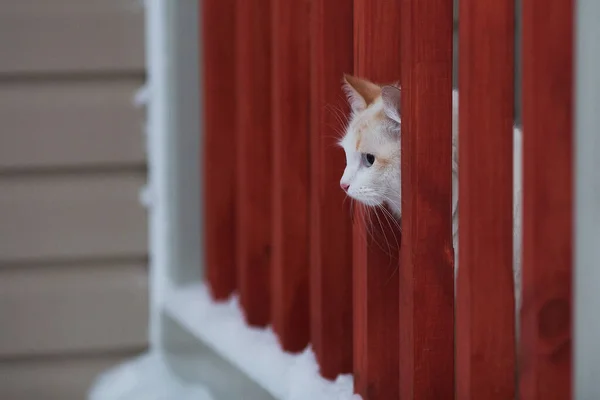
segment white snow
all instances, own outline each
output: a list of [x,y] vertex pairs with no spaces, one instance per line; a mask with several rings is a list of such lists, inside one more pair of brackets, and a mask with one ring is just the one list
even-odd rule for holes
[[134,95],[133,99],[133,103],[136,108],[141,108],[145,106],[149,103],[151,97],[150,94],[151,92],[150,87],[148,83],[145,83],[139,88],[138,89]]
[[177,289],[168,294],[164,309],[187,330],[242,371],[277,398],[283,400],[361,400],[361,396],[353,394],[353,380],[351,375],[341,375],[334,381],[327,381],[319,375],[317,363],[313,352],[309,347],[299,354],[292,354],[282,351],[275,335],[270,328],[262,329],[252,328],[246,325],[236,297],[225,303],[216,303],[211,300],[207,287],[203,284],[194,284]]
[[104,372],[96,378],[88,394],[88,400],[215,400],[208,389],[200,385],[183,382],[167,368],[166,363],[161,354],[155,350],[116,366]]

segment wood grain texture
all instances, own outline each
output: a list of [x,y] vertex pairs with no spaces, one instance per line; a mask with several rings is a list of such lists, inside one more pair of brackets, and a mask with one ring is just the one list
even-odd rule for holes
[[351,72],[353,68],[353,0],[313,0],[311,7],[311,223],[311,284],[311,342],[324,377],[334,379],[339,373],[352,373],[352,234],[350,202],[345,199],[345,195],[338,185],[345,166],[344,151],[335,143],[344,128],[343,117],[348,115],[349,108],[341,90],[341,74]]
[[272,83],[273,175],[272,288],[272,325],[285,351],[298,352],[305,348],[309,341],[309,203],[310,194],[309,173],[309,119],[310,97],[309,54],[309,0],[272,0]]
[[237,112],[237,252],[238,290],[240,301],[247,321],[250,325],[265,326],[270,322],[270,301],[271,227],[272,170],[271,129],[271,20],[269,0],[238,0],[236,15],[237,30],[236,34]]
[[573,0],[559,0],[548,2],[537,0],[523,0],[523,148],[524,152],[523,229],[523,301],[521,313],[520,382],[520,398],[524,400],[539,400],[568,399],[572,397],[572,301],[573,181],[572,93],[573,89]]
[[[398,398],[399,343],[398,338],[398,296],[399,275],[398,271],[400,234],[392,221],[386,220],[380,211],[376,216],[373,211],[357,205],[355,209],[353,238],[354,314],[354,363],[355,391],[366,400],[389,400]],[[354,47],[355,75],[380,83],[398,82],[400,75],[400,1],[354,0]]]
[[459,230],[460,244],[456,320],[457,394],[459,399],[511,399],[515,397],[515,327],[513,271],[513,161],[514,71],[514,3],[489,0],[460,0],[460,39],[461,46],[459,74],[460,145]]
[[452,32],[452,2],[445,0],[404,0],[402,4],[401,22],[398,26],[401,32],[402,74],[401,78],[402,94],[401,104],[402,122],[402,225],[403,241],[400,270],[400,395],[401,399],[452,399],[454,395],[454,284],[451,216],[451,149]]
[[203,52],[203,114],[204,118],[203,157],[203,181],[205,256],[206,273],[213,297],[219,300],[227,299],[236,288],[236,253],[235,236],[236,214],[236,170],[235,123],[236,117],[234,96],[236,92],[235,75],[235,0],[204,0],[202,4],[201,17]]

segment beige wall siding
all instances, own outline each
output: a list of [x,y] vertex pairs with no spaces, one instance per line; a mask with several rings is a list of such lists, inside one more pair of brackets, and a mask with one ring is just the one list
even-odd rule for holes
[[0,268],[0,324],[2,331],[0,338],[0,357],[9,357],[67,353],[112,351],[141,345],[140,338],[145,338],[148,309],[148,284],[144,260],[127,263],[97,263],[32,267]]
[[147,347],[148,305],[147,236],[147,215],[138,198],[146,179],[143,111],[133,107],[132,99],[144,80],[144,11],[138,0],[19,0],[0,1],[0,399],[39,400],[82,400],[95,374]]
[[102,258],[116,256],[142,255],[146,253],[146,214],[139,201],[139,192],[145,180],[144,173],[124,170],[123,171],[44,174],[19,174],[0,178],[0,256],[0,261],[27,261]]
[[0,171],[19,169],[136,164],[144,164],[145,152],[142,141],[143,112],[131,106],[133,95],[143,82],[142,77],[125,79],[100,79],[96,80],[82,79],[67,80],[21,81],[0,84]]
[[143,24],[144,18],[143,9],[133,0],[12,0],[1,2],[0,8],[0,74],[20,74],[66,72],[81,74],[87,72],[105,72],[131,70],[140,70],[144,68]]

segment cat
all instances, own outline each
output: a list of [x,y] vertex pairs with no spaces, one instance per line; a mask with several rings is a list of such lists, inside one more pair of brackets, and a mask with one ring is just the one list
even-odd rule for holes
[[[401,89],[397,84],[380,86],[367,80],[344,74],[343,87],[350,105],[351,113],[347,127],[339,143],[346,155],[346,165],[339,184],[349,197],[369,206],[387,206],[399,220],[401,216],[401,174],[400,170],[401,150],[400,140],[401,130],[400,99]],[[521,232],[522,220],[521,215],[522,193],[522,134],[520,128],[513,128],[514,141],[513,156],[514,160],[513,171],[514,186],[513,195],[513,273],[515,285],[516,306],[520,307],[521,289]],[[455,265],[458,270],[458,170],[459,166],[458,153],[458,91],[452,90],[452,229],[455,254]]]

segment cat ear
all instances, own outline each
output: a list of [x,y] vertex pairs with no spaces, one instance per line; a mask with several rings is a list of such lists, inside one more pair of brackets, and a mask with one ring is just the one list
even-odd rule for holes
[[364,79],[358,78],[351,75],[345,74],[343,80],[344,82],[343,87],[353,112],[360,112],[367,108],[381,93],[381,88],[377,85]]
[[401,93],[400,88],[391,85],[387,85],[381,88],[381,94],[384,107],[384,111],[387,117],[400,124],[400,97]]

